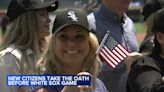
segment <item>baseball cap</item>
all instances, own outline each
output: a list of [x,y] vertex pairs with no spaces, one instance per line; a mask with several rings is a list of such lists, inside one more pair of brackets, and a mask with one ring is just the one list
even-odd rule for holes
[[56,16],[53,27],[52,32],[54,33],[58,32],[65,27],[71,25],[77,25],[82,27],[88,31],[90,31],[88,23],[87,18],[86,12],[82,10],[70,9],[68,10],[62,10],[58,12],[56,12]]
[[50,12],[57,9],[58,7],[58,1],[54,0],[11,0],[11,1],[8,7],[6,15],[8,16],[9,20],[9,21],[13,21],[15,19],[20,15],[25,12],[29,10],[44,8],[46,8],[48,12]]
[[154,24],[152,28],[152,32],[154,33],[158,31],[159,32],[163,32],[164,34],[164,8],[163,8],[159,10],[155,13],[154,18]]
[[146,0],[145,5],[143,9],[142,14],[144,16],[144,20],[145,20],[153,13],[157,11],[163,7],[164,5],[164,0]]

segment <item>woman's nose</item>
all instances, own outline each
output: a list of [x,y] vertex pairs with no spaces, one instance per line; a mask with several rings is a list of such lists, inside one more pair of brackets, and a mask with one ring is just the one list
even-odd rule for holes
[[76,39],[69,39],[67,45],[69,46],[73,46],[77,45]]
[[49,24],[51,21],[49,16],[47,16],[46,19],[46,20]]

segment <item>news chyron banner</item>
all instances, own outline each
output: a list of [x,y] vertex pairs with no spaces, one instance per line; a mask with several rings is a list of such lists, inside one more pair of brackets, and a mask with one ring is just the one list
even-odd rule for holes
[[92,84],[91,83],[91,77],[88,75],[7,75],[7,85],[10,86],[73,86],[84,85],[84,86]]

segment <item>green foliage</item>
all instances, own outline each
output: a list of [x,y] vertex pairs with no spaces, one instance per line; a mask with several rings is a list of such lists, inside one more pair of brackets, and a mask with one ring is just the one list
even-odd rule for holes
[[144,23],[134,23],[137,33],[142,33],[146,32],[146,27]]

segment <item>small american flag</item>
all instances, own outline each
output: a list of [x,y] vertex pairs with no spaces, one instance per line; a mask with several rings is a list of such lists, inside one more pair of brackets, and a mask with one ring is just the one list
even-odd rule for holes
[[108,31],[105,36],[101,43],[99,48],[97,52],[99,55],[107,64],[113,68],[114,68],[123,60],[128,56],[129,52],[121,45],[109,34],[109,31]]

